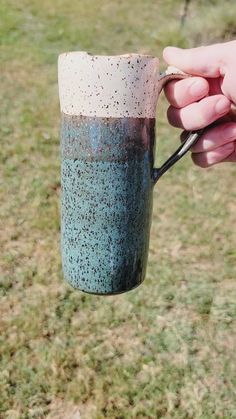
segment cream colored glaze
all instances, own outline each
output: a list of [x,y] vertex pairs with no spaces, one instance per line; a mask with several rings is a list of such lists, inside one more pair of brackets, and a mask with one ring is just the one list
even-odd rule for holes
[[113,56],[101,56],[91,55],[86,52],[70,52],[59,55],[58,64],[58,72],[59,90],[61,111],[69,115],[77,115],[107,117],[145,117],[154,118],[156,115],[156,108],[158,96],[159,64],[158,58],[146,55],[133,54],[129,54]]

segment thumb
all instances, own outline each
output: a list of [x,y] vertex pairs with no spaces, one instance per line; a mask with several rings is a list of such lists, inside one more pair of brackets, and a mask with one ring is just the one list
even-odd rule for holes
[[169,65],[173,65],[177,67],[183,71],[190,74],[205,77],[219,77],[225,70],[220,68],[224,65],[224,58],[226,54],[226,49],[224,44],[214,44],[216,45],[206,46],[189,49],[184,49],[173,47],[166,47],[163,52],[163,58]]

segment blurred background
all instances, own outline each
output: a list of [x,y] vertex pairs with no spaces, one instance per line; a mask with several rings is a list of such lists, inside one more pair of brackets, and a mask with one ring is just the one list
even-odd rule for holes
[[[161,57],[165,45],[188,47],[234,39],[236,32],[236,0],[164,0],[95,0],[0,0],[1,79],[0,218],[0,277],[1,293],[0,316],[1,365],[0,370],[0,417],[6,419],[49,418],[65,419],[220,418],[236,418],[236,283],[235,279],[236,251],[236,212],[235,165],[227,164],[205,170],[193,166],[189,155],[159,181],[154,191],[154,208],[147,279],[138,289],[123,295],[105,298],[88,295],[75,291],[64,283],[61,271],[60,248],[60,167],[59,130],[60,118],[57,81],[57,55],[68,50],[85,50],[98,54],[115,54],[131,52],[149,53]],[[178,145],[179,131],[167,125],[165,116],[167,105],[164,96],[159,100],[157,161],[163,161]]]

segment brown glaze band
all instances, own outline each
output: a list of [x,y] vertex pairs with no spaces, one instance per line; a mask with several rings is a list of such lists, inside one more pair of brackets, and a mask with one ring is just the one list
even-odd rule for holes
[[97,117],[91,117],[79,115],[69,115],[62,113],[62,121],[61,126],[62,136],[62,157],[65,158],[92,161],[124,161],[132,159],[141,159],[148,150],[149,157],[149,161],[153,159],[155,139],[155,118],[139,118],[127,117],[119,118]]

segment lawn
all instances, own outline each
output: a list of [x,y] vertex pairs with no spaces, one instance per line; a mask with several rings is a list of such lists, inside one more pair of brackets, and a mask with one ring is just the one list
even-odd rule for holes
[[[194,167],[188,155],[157,183],[155,188],[153,219],[147,277],[140,287],[126,294],[107,298],[89,295],[74,290],[63,281],[60,256],[60,192],[59,111],[57,77],[57,55],[68,50],[85,50],[102,54],[114,54],[130,52],[150,53],[161,57],[163,47],[170,44],[186,47],[235,38],[236,30],[236,0],[191,0],[184,27],[180,24],[184,0],[132,0],[128,1],[94,0],[1,0],[0,9],[1,72],[0,175],[0,282],[1,294],[0,317],[0,419],[104,419],[131,419],[158,418],[195,419],[236,418],[236,191],[233,181],[236,171],[235,164],[227,164],[205,170]],[[168,126],[165,115],[167,104],[162,96],[159,103],[157,162],[163,161],[178,143],[179,131]]]

